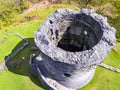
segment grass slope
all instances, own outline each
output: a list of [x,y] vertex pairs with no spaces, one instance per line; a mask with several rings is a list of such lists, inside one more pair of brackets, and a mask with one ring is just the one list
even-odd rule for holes
[[[23,41],[14,34],[10,34],[13,32],[17,32],[24,36],[26,36],[30,41],[30,45],[27,47],[14,58],[13,57],[12,61],[22,59],[20,58],[25,57],[24,63],[20,64],[19,68],[10,68],[9,71],[4,71],[1,73],[0,74],[0,90],[44,90],[44,88],[39,82],[38,78],[34,76],[30,76],[29,73],[29,55],[32,53],[37,53],[34,51],[29,50],[30,46],[35,44],[34,43],[33,37],[34,37],[33,33],[37,30],[39,26],[48,15],[53,12],[58,8],[66,8],[77,9],[76,7],[65,5],[53,5],[53,6],[40,9],[19,17],[18,20],[17,24],[14,25],[5,30],[0,32],[0,40],[3,39],[8,35],[8,38],[5,39],[5,42],[1,43],[0,46],[0,62],[2,62],[5,58],[7,56],[13,52],[17,48],[23,44]],[[92,81],[86,86],[79,90],[120,90],[119,84],[120,82],[120,74],[105,69],[101,67],[98,67],[96,71],[95,75]],[[120,59],[119,52],[120,54],[120,49],[119,47],[117,52],[113,51],[110,52],[110,53],[104,61],[106,63],[117,67],[120,68]],[[120,47],[120,43],[116,43],[119,45]]]

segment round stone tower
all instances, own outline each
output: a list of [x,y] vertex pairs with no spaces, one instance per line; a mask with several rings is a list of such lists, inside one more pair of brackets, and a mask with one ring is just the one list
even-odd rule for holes
[[83,87],[84,86],[90,82],[94,75],[96,67],[100,64],[101,61],[105,58],[112,48],[115,42],[115,34],[116,30],[108,24],[107,19],[107,18],[97,14],[94,10],[88,9],[82,9],[81,11],[77,11],[68,9],[58,9],[46,19],[35,34],[35,42],[40,51],[41,52],[37,55],[31,55],[30,65],[31,73],[32,74],[34,74],[38,76],[42,84],[44,84],[47,89],[50,90],[72,90]]

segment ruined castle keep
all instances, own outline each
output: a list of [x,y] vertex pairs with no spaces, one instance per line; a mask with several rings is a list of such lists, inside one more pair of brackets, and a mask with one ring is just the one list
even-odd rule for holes
[[82,9],[81,11],[77,11],[68,9],[57,9],[56,11],[47,18],[39,28],[38,32],[35,33],[35,42],[37,46],[39,49],[40,53],[36,55],[31,55],[30,60],[30,73],[38,76],[41,83],[45,86],[47,90],[74,90],[78,88],[80,88],[84,86],[90,82],[94,75],[96,68],[101,62],[108,54],[112,48],[116,40],[115,35],[116,30],[108,24],[107,19],[107,18],[100,15],[95,12],[94,10],[90,9]]

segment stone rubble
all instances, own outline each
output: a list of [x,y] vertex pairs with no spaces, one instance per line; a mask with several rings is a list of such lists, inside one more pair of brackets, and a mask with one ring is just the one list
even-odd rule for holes
[[7,70],[7,66],[6,66],[5,62],[1,62],[0,65],[0,74],[3,70]]

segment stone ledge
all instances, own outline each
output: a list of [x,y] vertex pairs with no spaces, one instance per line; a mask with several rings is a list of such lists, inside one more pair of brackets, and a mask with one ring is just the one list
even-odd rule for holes
[[113,70],[112,71],[120,73],[120,69],[118,68],[116,68],[112,66],[108,65],[104,63],[100,63],[99,66],[103,67],[109,70]]

